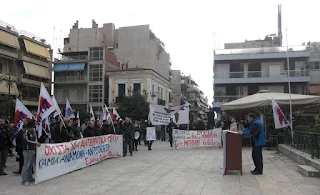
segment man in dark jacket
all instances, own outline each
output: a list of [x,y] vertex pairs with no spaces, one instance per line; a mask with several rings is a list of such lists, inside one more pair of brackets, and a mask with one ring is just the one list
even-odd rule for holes
[[12,144],[11,145],[10,133],[6,125],[5,124],[5,118],[1,117],[0,118],[0,175],[8,175],[4,171],[5,164],[8,156],[9,147],[10,148]]
[[94,126],[95,132],[95,136],[100,136],[101,134],[101,121],[99,120],[98,119],[95,123],[95,128]]
[[76,140],[81,139],[81,131],[79,126],[78,125],[79,121],[78,118],[74,118],[73,121],[73,136],[74,134],[73,140]]
[[170,119],[170,122],[167,127],[167,133],[169,134],[169,138],[171,149],[173,146],[173,134],[172,136],[173,132],[173,129],[178,127],[176,125],[173,121],[173,119]]
[[242,130],[242,134],[250,137],[250,141],[252,148],[252,157],[254,162],[255,168],[251,173],[255,175],[259,175],[263,173],[263,165],[262,148],[265,144],[265,132],[264,127],[260,120],[258,119],[254,113],[249,113],[247,117],[248,122],[250,123],[249,127]]
[[133,125],[130,122],[130,120],[127,116],[125,119],[124,125],[123,123],[121,130],[123,135],[123,156],[126,156],[127,154],[127,148],[129,144],[129,148],[130,156],[132,156],[133,148],[134,129]]
[[114,134],[113,127],[112,125],[111,125],[109,120],[104,120],[103,123],[101,130],[101,135],[103,135]]
[[17,133],[16,138],[16,151],[19,157],[17,157],[17,159],[19,162],[19,169],[18,171],[14,171],[13,173],[19,175],[21,174],[23,165],[24,163],[23,153],[24,139],[24,130],[22,130],[25,129],[28,122],[27,118],[26,120],[25,118],[23,121],[24,124],[23,125],[23,129],[21,130]]
[[67,119],[69,120],[64,120],[64,124],[67,126],[62,126],[61,131],[61,141],[64,142],[68,142],[72,140],[74,140],[73,127],[72,128],[73,122],[74,121]]
[[51,143],[55,143],[54,140],[55,136],[56,122],[56,121],[53,117],[50,121],[50,125],[51,137]]
[[84,138],[89,137],[94,137],[95,135],[94,123],[93,121],[89,121],[88,124],[88,125],[83,132],[83,136]]

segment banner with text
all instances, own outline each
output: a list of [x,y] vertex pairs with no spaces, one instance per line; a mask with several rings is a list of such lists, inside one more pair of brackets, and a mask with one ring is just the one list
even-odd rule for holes
[[218,129],[208,130],[191,130],[193,131],[186,130],[182,130],[174,129],[173,131],[173,135],[174,145],[180,147],[187,147],[208,146],[220,146],[221,144],[221,135],[222,129],[220,128],[216,128]]
[[156,140],[156,132],[155,127],[147,127],[146,130],[146,140],[148,141],[152,141]]
[[174,120],[172,121],[178,125],[181,124],[188,124],[189,122],[189,106],[186,104],[178,106],[167,108],[165,106],[157,105],[150,104],[150,108],[149,117],[150,120],[153,125],[168,125],[168,122],[169,124],[171,118]]
[[56,144],[42,144],[37,148],[36,159],[36,168],[35,183],[39,183],[59,176],[94,164],[106,159],[116,157],[122,157],[123,151],[123,139],[122,135],[106,135],[104,136],[94,137],[81,139],[73,141]]

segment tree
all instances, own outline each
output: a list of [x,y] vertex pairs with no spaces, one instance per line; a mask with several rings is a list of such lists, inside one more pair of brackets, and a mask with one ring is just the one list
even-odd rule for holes
[[[8,96],[0,95],[0,115],[4,117],[8,118],[9,115],[10,117],[10,122],[13,122],[14,118],[12,117],[14,117],[15,107],[15,101],[13,101],[13,98],[8,98]],[[10,110],[9,108],[9,100],[10,101]],[[10,112],[8,115],[9,109],[10,111]]]
[[141,94],[140,92],[136,92],[131,96],[125,96],[119,105],[118,110],[120,116],[123,117],[128,117],[132,119],[133,120],[147,119],[148,118],[149,110],[149,104],[146,100],[146,97],[142,95]]

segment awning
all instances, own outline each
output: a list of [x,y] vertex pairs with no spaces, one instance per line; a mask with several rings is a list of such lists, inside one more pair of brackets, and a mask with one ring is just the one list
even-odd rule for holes
[[[0,94],[7,94],[9,93],[8,82],[4,80],[0,80]],[[11,81],[10,95],[19,96],[19,93],[16,83],[12,82]]]
[[73,71],[80,71],[84,70],[85,64],[86,63],[74,63],[68,64],[64,63],[60,63],[58,64],[54,64],[53,71],[56,72]]
[[0,43],[7,45],[11,47],[19,49],[20,47],[18,40],[18,37],[14,35],[1,30],[0,31]]
[[45,47],[40,45],[24,39],[24,43],[26,48],[26,51],[35,55],[49,59],[50,59],[50,55],[48,49]]
[[68,71],[79,71],[84,70],[85,64],[86,63],[71,63],[73,64],[69,64],[68,69]]
[[43,78],[49,79],[50,77],[50,75],[48,71],[48,68],[43,67],[38,65],[26,62],[23,62],[24,67],[25,71],[26,74],[38,77]]
[[320,86],[319,85],[315,85],[313,86],[309,86],[310,95],[311,94],[320,94]]

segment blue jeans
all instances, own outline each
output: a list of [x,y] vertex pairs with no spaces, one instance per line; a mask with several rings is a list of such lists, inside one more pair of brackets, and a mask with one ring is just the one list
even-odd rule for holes
[[32,182],[34,180],[32,176],[32,171],[33,165],[35,161],[35,151],[33,150],[24,150],[23,152],[24,162],[21,175],[22,177],[22,183],[28,182]]

